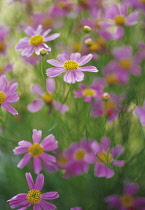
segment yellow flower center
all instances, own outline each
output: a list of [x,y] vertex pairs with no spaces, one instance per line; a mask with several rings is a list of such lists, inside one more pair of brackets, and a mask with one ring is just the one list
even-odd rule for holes
[[105,104],[106,109],[115,109],[116,107],[114,102],[109,100],[110,101],[106,101]]
[[124,16],[120,15],[118,17],[117,15],[114,19],[116,25],[119,26],[123,26],[125,24],[126,20]]
[[100,160],[101,161],[105,163],[110,163],[112,159],[112,157],[111,153],[105,152],[103,152],[98,155],[98,156]]
[[77,69],[79,66],[77,62],[72,60],[69,60],[65,62],[63,66],[66,70],[66,71],[73,70]]
[[1,104],[5,101],[6,97],[6,94],[2,92],[0,92],[0,104]]
[[58,163],[62,166],[65,166],[68,161],[68,159],[62,155],[63,156],[61,156],[57,159]]
[[42,152],[43,154],[43,149],[41,145],[39,144],[34,144],[30,146],[28,150],[28,151],[31,155],[33,157],[37,157],[41,156]]
[[121,204],[125,207],[131,207],[132,206],[134,202],[134,198],[130,195],[129,194],[125,194],[120,198],[121,200]]
[[83,93],[86,97],[87,96],[93,96],[96,92],[96,91],[90,88],[86,89],[83,91]]
[[53,94],[49,93],[44,93],[42,97],[42,98],[45,102],[46,103],[48,104],[52,102],[53,100]]
[[121,67],[127,70],[131,68],[132,67],[132,63],[130,59],[121,59],[119,63]]
[[107,75],[106,80],[109,85],[113,85],[117,84],[118,81],[117,80],[116,76],[113,74],[109,74],[111,75]]
[[142,3],[145,4],[145,0],[138,0]]
[[65,2],[61,1],[59,3],[58,1],[58,5],[60,8],[64,8],[65,6]]
[[27,192],[29,193],[26,195],[26,199],[32,204],[36,204],[40,202],[42,198],[42,195],[40,191],[38,190],[33,189]]
[[0,52],[3,52],[6,47],[5,43],[4,42],[0,42]]
[[96,52],[100,50],[100,46],[99,43],[95,42],[92,42],[92,43],[89,48],[91,51]]
[[86,153],[86,151],[82,149],[77,150],[74,154],[74,158],[79,161],[82,161],[83,160]]
[[47,18],[49,19],[44,19],[43,23],[41,24],[46,27],[51,26],[52,26],[53,20],[54,19]]
[[43,43],[44,41],[44,40],[43,36],[39,35],[34,35],[36,36],[32,36],[30,39],[30,44],[34,46],[38,46],[38,45]]
[[100,38],[97,39],[97,43],[102,47],[104,47],[106,44],[106,40],[100,37]]
[[80,42],[75,42],[72,44],[72,48],[73,52],[80,52],[82,48],[82,43]]
[[2,73],[4,71],[2,67],[0,67],[0,73]]

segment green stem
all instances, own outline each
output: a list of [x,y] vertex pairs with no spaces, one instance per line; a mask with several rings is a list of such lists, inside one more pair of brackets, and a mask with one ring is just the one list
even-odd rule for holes
[[43,67],[43,56],[41,56],[41,63],[40,61],[41,67],[40,66],[41,70],[41,73],[43,81],[45,80],[45,77]]

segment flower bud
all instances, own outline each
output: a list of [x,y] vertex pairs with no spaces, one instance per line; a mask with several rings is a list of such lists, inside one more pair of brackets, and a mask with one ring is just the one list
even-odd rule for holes
[[87,26],[84,26],[83,29],[85,33],[88,33],[92,30],[91,27]]

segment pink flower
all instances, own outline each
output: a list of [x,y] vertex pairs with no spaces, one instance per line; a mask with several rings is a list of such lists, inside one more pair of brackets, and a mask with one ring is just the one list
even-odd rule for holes
[[9,28],[2,25],[0,25],[0,54],[4,56],[6,56],[6,50],[7,48],[6,39],[9,34]]
[[145,208],[145,198],[141,197],[135,197],[134,195],[137,193],[138,189],[139,188],[137,183],[130,183],[129,179],[128,181],[127,179],[124,188],[123,193],[124,194],[120,196],[118,195],[113,195],[106,197],[105,201],[110,205],[108,206],[112,209],[123,210],[133,210],[137,209],[140,210],[144,210]]
[[86,155],[85,158],[85,160],[89,163],[93,163],[95,164],[94,167],[95,176],[100,177],[112,178],[110,177],[114,176],[114,173],[113,166],[121,167],[124,165],[125,161],[123,160],[117,160],[117,157],[122,153],[124,149],[121,145],[117,145],[117,146],[111,149],[110,146],[110,139],[106,137],[104,137],[100,140],[102,141],[99,143],[96,141],[95,140],[91,141],[90,146],[92,150],[92,152],[91,153]]
[[59,75],[64,72],[66,72],[66,74],[64,76],[64,81],[68,83],[73,83],[82,81],[84,79],[84,75],[82,71],[94,72],[98,72],[97,68],[94,66],[87,66],[83,67],[81,66],[89,62],[92,58],[92,54],[89,54],[81,57],[81,54],[79,53],[72,53],[70,57],[66,54],[60,54],[56,57],[58,57],[59,62],[53,59],[47,60],[47,62],[55,66],[55,68],[48,68],[46,72],[47,76],[51,77],[55,77]]
[[74,207],[69,210],[82,210],[82,208],[78,207]]
[[17,89],[18,85],[18,83],[10,82],[10,84],[7,80],[5,75],[1,75],[3,76],[0,76],[0,105],[4,108],[9,112],[14,115],[18,114],[18,113],[10,104],[10,103],[14,103],[18,101],[19,100],[18,93],[14,91]]
[[31,26],[30,28],[30,26],[26,28],[25,33],[31,38],[26,37],[22,38],[18,44],[16,46],[16,50],[23,50],[21,54],[23,56],[25,56],[30,57],[34,52],[38,55],[40,55],[40,50],[43,49],[48,50],[46,51],[51,51],[51,48],[46,44],[44,43],[53,40],[60,36],[60,34],[58,33],[52,34],[48,36],[46,35],[51,32],[51,29],[49,29],[46,31],[42,33],[43,29],[42,30],[42,25],[39,25],[35,31]]
[[59,102],[54,100],[53,91],[54,93],[55,86],[55,82],[53,78],[47,78],[46,81],[46,88],[47,92],[44,92],[39,85],[35,84],[32,86],[31,90],[38,98],[39,99],[35,99],[32,103],[28,105],[28,110],[31,112],[36,112],[40,110],[45,104],[49,106],[50,110],[49,109],[49,114],[52,110],[53,105],[59,112],[64,113],[69,110],[67,106],[62,104]]
[[145,103],[144,101],[143,107],[141,107],[137,106],[135,109],[134,114],[138,116],[139,119],[141,124],[144,126],[145,126]]
[[12,71],[13,65],[12,64],[8,64],[4,66],[0,66],[0,76],[7,73],[8,72]]
[[45,153],[45,151],[52,151],[58,148],[58,143],[55,139],[54,135],[52,134],[49,135],[44,138],[41,143],[39,143],[42,136],[42,131],[40,130],[33,129],[32,139],[33,143],[33,144],[27,141],[23,140],[18,143],[19,146],[17,147],[13,150],[14,154],[21,154],[26,153],[19,163],[18,163],[17,167],[22,168],[26,166],[32,157],[33,159],[33,165],[34,171],[37,175],[42,169],[42,162],[48,169],[55,161],[56,163],[56,158],[52,155]]
[[32,205],[33,205],[33,209],[52,210],[56,209],[56,206],[45,200],[51,200],[55,199],[59,197],[59,195],[58,193],[53,191],[51,192],[41,193],[44,183],[44,176],[43,174],[39,174],[36,179],[36,182],[34,183],[31,173],[27,173],[25,174],[29,189],[28,193],[21,193],[13,197],[6,202],[10,202],[10,206],[12,209],[20,207],[19,210],[25,210],[31,206]]

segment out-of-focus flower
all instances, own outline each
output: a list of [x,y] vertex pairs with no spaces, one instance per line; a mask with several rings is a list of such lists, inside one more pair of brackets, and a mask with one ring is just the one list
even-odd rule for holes
[[17,89],[18,85],[18,83],[12,82],[9,83],[7,80],[5,75],[1,75],[3,76],[0,76],[0,105],[4,108],[9,112],[14,115],[18,114],[18,112],[9,104],[17,102],[19,100],[18,93],[14,91]]
[[0,25],[0,54],[4,56],[6,55],[7,44],[6,43],[6,39],[9,34],[9,28],[2,25]]
[[4,66],[0,66],[0,76],[7,73],[8,72],[12,71],[13,65],[12,64],[8,64]]
[[17,1],[25,3],[32,1],[30,0],[13,0],[9,2],[8,5],[10,5],[14,3],[15,2],[19,2]]
[[122,47],[118,47],[114,48],[113,53],[114,56],[116,60],[111,61],[104,69],[104,75],[108,84],[111,85],[118,84],[122,84],[127,83],[130,74],[137,75],[139,75],[141,71],[141,69],[138,63],[134,57],[132,55],[132,48],[129,46],[126,46]]
[[60,54],[57,56],[59,60],[59,62],[53,59],[47,60],[47,62],[55,66],[55,68],[48,68],[46,72],[47,76],[51,77],[55,77],[64,72],[66,72],[66,74],[64,76],[64,81],[68,83],[73,83],[82,81],[84,79],[84,75],[82,71],[95,72],[97,72],[98,71],[96,67],[94,66],[87,66],[83,67],[81,66],[89,62],[92,58],[92,54],[89,54],[81,57],[81,54],[79,53],[72,53],[70,57],[66,54]]
[[56,162],[56,158],[53,155],[45,153],[45,152],[50,151],[52,151],[58,148],[58,143],[55,139],[54,135],[52,134],[49,135],[44,138],[41,143],[39,143],[41,139],[42,135],[42,131],[40,130],[33,129],[32,139],[33,143],[23,140],[18,143],[19,146],[17,147],[13,150],[14,154],[21,154],[26,153],[19,163],[18,163],[17,167],[22,168],[23,168],[27,165],[31,158],[33,158],[33,165],[34,171],[37,175],[42,169],[42,164],[43,162],[47,169],[52,165],[52,164]]
[[26,63],[28,63],[32,65],[36,65],[40,62],[41,58],[41,57],[36,55],[36,53],[33,53],[30,57],[22,56],[22,57]]
[[130,183],[129,179],[128,181],[127,179],[124,186],[123,195],[119,196],[120,195],[113,195],[106,197],[105,201],[106,201],[111,209],[124,210],[136,210],[136,209],[140,210],[144,210],[145,208],[145,198],[141,197],[135,197],[136,192],[137,194],[138,188],[139,188],[137,183]]
[[58,193],[53,191],[51,192],[42,193],[41,191],[43,187],[44,183],[44,175],[39,173],[36,179],[36,182],[34,183],[31,173],[27,173],[25,174],[29,189],[28,193],[21,193],[13,197],[6,202],[9,202],[10,206],[12,209],[20,207],[19,209],[24,210],[25,210],[28,208],[32,205],[34,210],[38,209],[47,210],[49,209],[54,210],[56,209],[56,206],[53,204],[45,200],[51,200],[55,199],[59,197],[59,195]]
[[142,107],[137,106],[135,109],[134,114],[138,116],[139,119],[141,124],[144,126],[145,126],[145,101]]
[[104,82],[102,78],[96,78],[94,82],[91,84],[89,88],[85,88],[87,87],[83,84],[80,84],[80,86],[81,90],[74,90],[73,93],[75,94],[75,98],[82,98],[83,96],[84,100],[84,101],[89,102],[91,102],[93,98],[97,98],[102,97],[102,93],[103,95],[102,91],[104,87],[103,81]]
[[51,48],[44,42],[47,42],[55,39],[60,36],[60,33],[50,34],[52,35],[47,36],[51,31],[51,29],[49,29],[46,31],[42,33],[43,29],[42,30],[42,25],[39,25],[36,30],[31,27],[30,26],[25,29],[25,33],[29,36],[30,36],[30,38],[26,37],[22,38],[16,46],[16,50],[23,50],[21,54],[23,56],[25,56],[30,57],[34,52],[38,55],[40,55],[40,50],[43,49],[48,50],[46,51],[51,51]]
[[116,158],[122,153],[124,149],[121,145],[117,145],[117,146],[111,149],[110,146],[110,139],[106,137],[103,137],[100,143],[94,140],[90,142],[90,147],[92,150],[93,151],[85,156],[85,160],[89,163],[94,163],[94,170],[95,176],[99,177],[103,177],[110,178],[113,176],[114,176],[114,172],[113,168],[114,166],[121,167],[124,165],[125,161],[123,160],[117,160]]
[[92,112],[92,116],[94,117],[98,117],[104,115],[107,117],[107,120],[111,121],[116,119],[117,118],[119,113],[122,109],[122,107],[121,103],[124,99],[124,95],[118,95],[110,94],[110,98],[109,96],[108,100],[104,100],[104,99],[103,95],[101,100],[101,98],[95,99],[93,100],[91,104]]
[[27,106],[29,107],[27,107],[30,112],[36,112],[43,108],[43,107],[45,104],[48,105],[49,109],[50,109],[48,113],[51,113],[53,107],[55,107],[55,109],[62,113],[64,113],[68,111],[68,107],[66,105],[62,104],[54,99],[54,95],[53,94],[55,87],[55,82],[53,78],[47,78],[46,81],[46,88],[47,92],[44,92],[40,86],[36,84],[33,85],[31,89],[34,95],[38,97],[38,99],[35,99],[32,103]]
[[144,11],[142,12],[145,12],[145,0],[128,0],[128,2],[130,5],[131,6],[136,9],[138,9],[138,8]]
[[74,207],[69,210],[82,210],[82,208],[80,207]]
[[137,63],[143,61],[145,58],[145,43],[141,42],[139,44],[139,50],[135,56],[135,60]]

